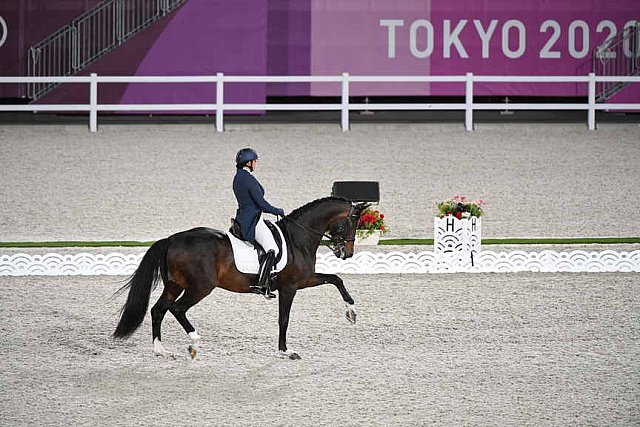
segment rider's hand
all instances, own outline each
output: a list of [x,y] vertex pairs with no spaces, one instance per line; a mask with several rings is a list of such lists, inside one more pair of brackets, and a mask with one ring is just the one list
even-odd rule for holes
[[282,217],[286,216],[285,215],[285,213],[283,209],[282,208],[278,208],[277,216],[278,215]]

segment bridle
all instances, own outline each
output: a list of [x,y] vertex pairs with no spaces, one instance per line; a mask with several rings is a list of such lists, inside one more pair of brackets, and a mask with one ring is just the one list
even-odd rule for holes
[[[346,243],[355,242],[355,238],[346,238],[342,236],[334,236],[325,232],[319,232],[305,225],[300,223],[292,218],[286,216],[281,219],[289,221],[301,228],[315,235],[327,238],[330,242],[327,246],[332,250],[336,257],[344,259]],[[355,206],[352,205],[349,212],[348,217],[350,221],[359,220],[359,215],[357,214]]]

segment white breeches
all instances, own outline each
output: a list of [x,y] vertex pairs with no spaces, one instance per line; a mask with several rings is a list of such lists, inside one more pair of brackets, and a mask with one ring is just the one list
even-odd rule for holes
[[273,236],[270,230],[261,217],[256,225],[255,232],[255,238],[258,243],[264,248],[265,252],[267,252],[272,249],[273,249],[276,254],[278,253],[278,248]]

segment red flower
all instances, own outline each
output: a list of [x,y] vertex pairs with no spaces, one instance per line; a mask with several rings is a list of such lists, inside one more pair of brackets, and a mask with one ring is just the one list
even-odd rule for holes
[[461,219],[462,215],[462,212],[458,211],[455,215],[455,216],[457,219]]

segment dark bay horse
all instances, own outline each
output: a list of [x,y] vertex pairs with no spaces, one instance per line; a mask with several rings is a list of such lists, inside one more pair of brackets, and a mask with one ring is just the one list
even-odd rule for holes
[[[255,275],[240,273],[235,266],[231,244],[226,234],[217,230],[206,228],[197,228],[181,232],[155,242],[147,251],[137,269],[119,293],[129,288],[128,297],[122,309],[120,320],[114,333],[114,338],[127,338],[141,325],[146,314],[151,293],[161,278],[165,288],[151,311],[154,355],[174,357],[163,348],[161,340],[161,323],[167,311],[171,312],[191,338],[192,343],[189,347],[190,356],[194,358],[199,350],[200,337],[186,316],[187,311],[217,287],[240,293],[251,293],[250,286],[254,283]],[[337,287],[347,307],[347,318],[354,324],[356,319],[354,301],[337,275],[315,273],[316,251],[323,236],[329,239],[329,246],[337,257],[344,259],[353,256],[355,233],[361,213],[368,205],[363,203],[355,205],[342,198],[328,197],[308,203],[277,222],[287,240],[288,260],[287,266],[275,277],[274,290],[278,290],[279,308],[279,351],[290,358],[295,359],[300,355],[287,351],[286,336],[292,302],[298,290],[329,283]]]

